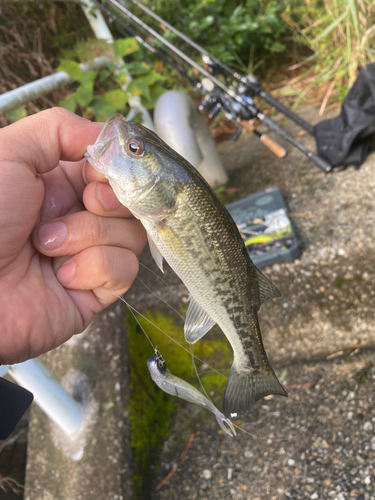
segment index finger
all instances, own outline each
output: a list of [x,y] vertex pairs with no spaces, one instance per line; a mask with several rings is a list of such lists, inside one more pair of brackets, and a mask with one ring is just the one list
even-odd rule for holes
[[0,154],[0,161],[23,164],[29,166],[36,173],[40,174],[48,172],[57,166],[60,160],[75,161],[82,159],[87,146],[94,143],[103,125],[99,123],[93,123],[62,108],[52,108],[24,118],[0,131],[0,138],[2,146]]

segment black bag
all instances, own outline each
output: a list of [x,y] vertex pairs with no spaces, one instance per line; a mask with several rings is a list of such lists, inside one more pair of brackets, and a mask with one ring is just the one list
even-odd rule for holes
[[0,440],[5,440],[11,434],[24,413],[30,405],[33,399],[33,394],[24,388],[12,383],[5,379],[0,377]]
[[318,155],[326,160],[333,166],[341,165],[345,168],[351,165],[357,168],[362,164],[368,153],[375,133],[375,63],[371,63],[361,70],[354,84],[343,101],[340,115],[333,119],[323,121],[314,126],[314,134],[316,141]]

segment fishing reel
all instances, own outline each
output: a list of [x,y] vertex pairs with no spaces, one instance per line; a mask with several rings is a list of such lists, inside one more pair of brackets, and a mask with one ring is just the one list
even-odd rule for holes
[[[213,91],[205,95],[198,109],[201,111],[205,110],[208,114],[210,120],[214,118],[220,111],[222,111],[226,119],[236,125],[237,129],[233,135],[232,140],[237,140],[241,134],[242,128],[238,123],[238,121],[248,121],[254,117],[247,108],[240,103],[231,98],[230,96],[218,90],[214,89]],[[245,95],[241,95],[242,99],[250,104],[253,102],[251,98]]]
[[224,77],[226,81],[230,81],[230,79],[227,74],[218,63],[209,56],[205,54],[202,54],[202,59],[204,63],[207,70],[214,76],[222,76]]
[[[240,97],[244,98],[244,96],[251,98],[252,97],[259,94],[261,90],[261,86],[259,80],[256,76],[252,75],[247,75],[236,72],[233,72],[231,76],[233,76],[238,83],[236,90],[236,92]],[[205,64],[207,70],[215,77],[220,76],[224,77],[227,83],[233,81],[231,77],[229,77],[227,72],[223,70],[222,66],[220,66],[216,60],[205,54],[202,55],[202,59]],[[253,102],[251,99],[251,105]]]
[[238,82],[237,93],[245,95],[251,98],[252,97],[260,94],[261,90],[261,86],[259,81],[257,77],[253,75],[238,75],[238,79],[239,83]]

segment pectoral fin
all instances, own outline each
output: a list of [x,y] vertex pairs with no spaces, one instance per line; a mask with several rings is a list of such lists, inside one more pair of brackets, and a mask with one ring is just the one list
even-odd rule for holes
[[147,235],[148,241],[151,254],[156,263],[160,270],[164,273],[163,266],[163,257],[153,241],[149,236],[147,233]]
[[185,339],[188,343],[192,344],[196,342],[201,338],[214,326],[215,322],[207,314],[195,300],[191,295],[189,298],[189,305],[186,317],[184,328]]

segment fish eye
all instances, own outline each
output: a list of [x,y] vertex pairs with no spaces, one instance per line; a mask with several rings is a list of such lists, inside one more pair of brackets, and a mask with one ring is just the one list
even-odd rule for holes
[[126,145],[127,150],[130,155],[139,157],[142,156],[145,150],[144,146],[141,140],[133,138],[132,138],[130,139],[129,139]]
[[164,360],[159,358],[157,361],[158,366],[161,371],[164,371],[166,368],[166,364]]

